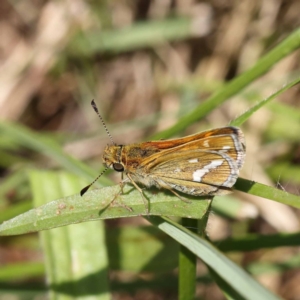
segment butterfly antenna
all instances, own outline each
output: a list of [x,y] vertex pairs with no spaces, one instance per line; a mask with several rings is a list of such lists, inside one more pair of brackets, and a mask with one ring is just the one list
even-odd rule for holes
[[108,130],[106,125],[102,117],[99,112],[95,102],[93,101],[95,100],[92,100],[91,105],[92,106],[94,110],[97,114],[102,123],[104,128],[112,143],[113,144],[115,145],[115,142],[114,142],[112,137],[109,131]]
[[84,188],[80,191],[80,195],[83,196],[92,185],[106,172],[108,168],[106,167],[94,180],[93,182]]

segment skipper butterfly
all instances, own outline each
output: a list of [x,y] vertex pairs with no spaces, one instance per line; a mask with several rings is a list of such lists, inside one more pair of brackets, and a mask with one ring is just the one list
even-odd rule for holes
[[106,146],[102,159],[106,169],[88,186],[81,190],[82,196],[96,180],[109,168],[127,175],[126,179],[122,180],[121,185],[129,182],[133,184],[140,192],[146,207],[148,203],[139,184],[149,187],[153,186],[169,190],[185,202],[186,200],[179,195],[177,191],[190,195],[197,196],[202,196],[206,195],[210,196],[227,194],[235,183],[239,175],[239,171],[244,163],[246,146],[243,133],[239,128],[230,126],[206,131],[180,138],[166,140],[152,141],[126,145],[118,145],[114,143],[102,118],[99,113],[94,100],[91,104],[101,120],[107,133],[111,140],[112,144]]

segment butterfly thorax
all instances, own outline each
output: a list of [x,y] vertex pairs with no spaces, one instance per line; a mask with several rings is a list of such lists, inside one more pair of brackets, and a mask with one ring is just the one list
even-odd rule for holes
[[153,154],[159,152],[159,148],[151,147],[146,142],[144,148],[141,144],[121,145],[107,145],[104,151],[103,158],[103,162],[105,166],[119,172],[123,172],[135,174],[138,170],[144,160],[149,157]]

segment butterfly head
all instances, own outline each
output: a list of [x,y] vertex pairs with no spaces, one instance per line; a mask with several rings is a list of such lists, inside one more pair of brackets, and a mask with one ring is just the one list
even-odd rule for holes
[[105,166],[105,167],[110,168],[118,172],[123,172],[124,170],[124,166],[121,160],[121,156],[123,145],[107,145],[105,149],[104,148],[104,153],[102,159]]

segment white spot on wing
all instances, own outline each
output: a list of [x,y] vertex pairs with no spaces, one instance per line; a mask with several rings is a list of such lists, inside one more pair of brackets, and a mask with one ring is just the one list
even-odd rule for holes
[[194,172],[193,173],[193,181],[200,182],[201,182],[202,177],[206,174],[212,169],[214,169],[222,164],[224,160],[220,159],[218,160],[214,160],[209,164],[205,166],[201,169],[199,169]]
[[228,146],[223,146],[223,148],[221,149],[228,150],[232,147]]
[[187,160],[189,161],[187,162],[193,163],[197,163],[198,161],[198,159],[196,158],[194,159]]
[[205,140],[203,144],[205,147],[209,147],[209,141],[207,140]]

